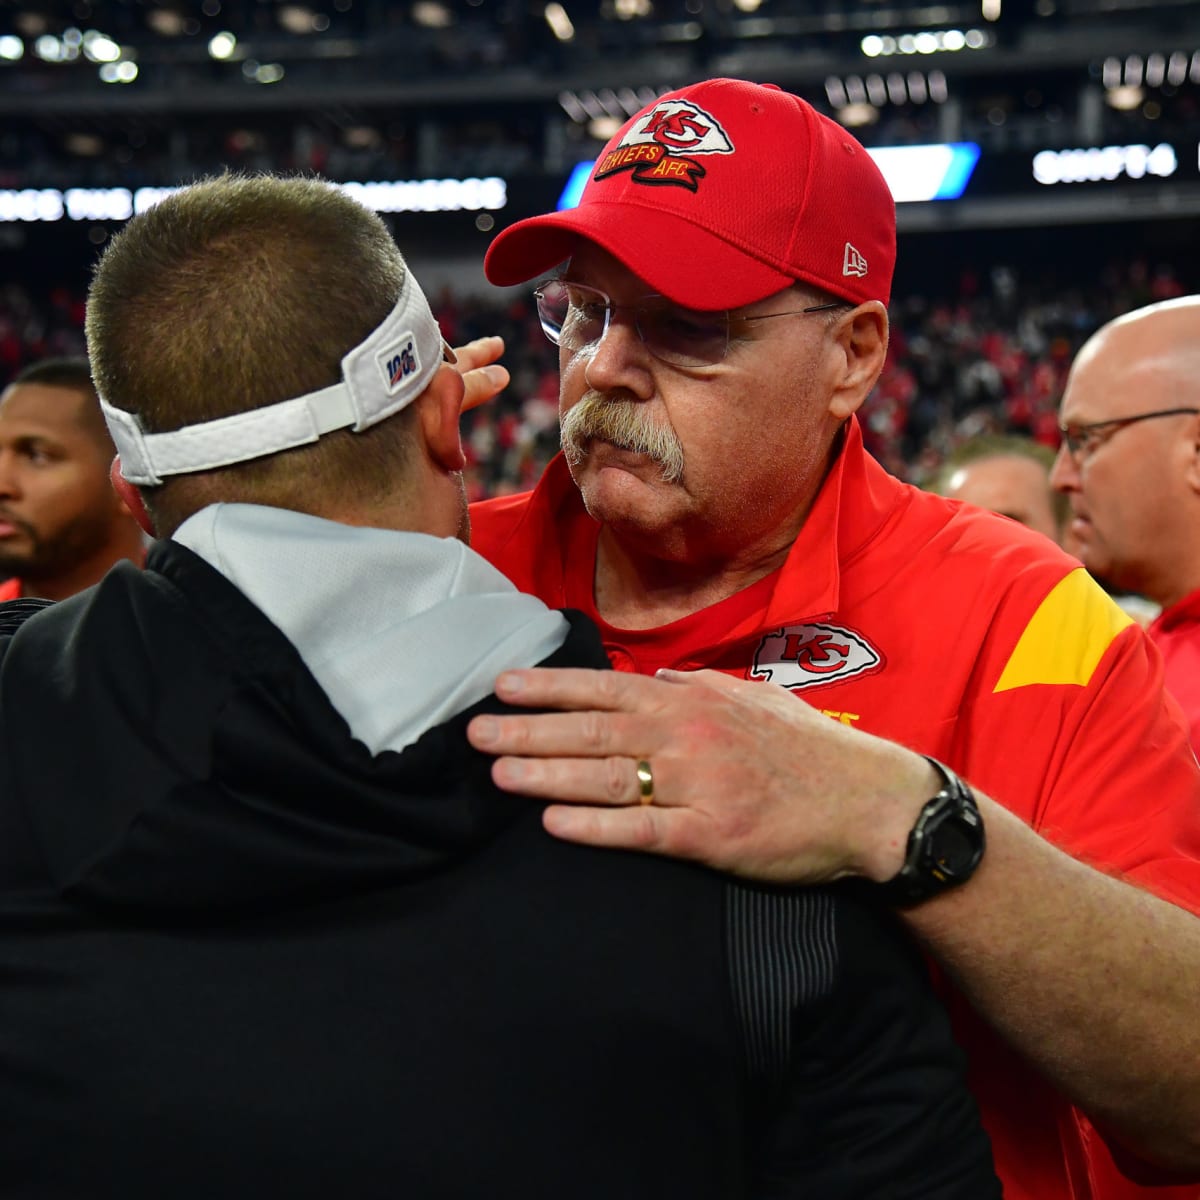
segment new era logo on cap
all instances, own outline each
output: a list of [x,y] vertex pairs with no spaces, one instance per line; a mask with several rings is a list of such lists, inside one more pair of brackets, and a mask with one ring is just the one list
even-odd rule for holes
[[863,277],[867,275],[868,269],[867,259],[848,241],[844,246],[843,267],[842,272],[843,276]]

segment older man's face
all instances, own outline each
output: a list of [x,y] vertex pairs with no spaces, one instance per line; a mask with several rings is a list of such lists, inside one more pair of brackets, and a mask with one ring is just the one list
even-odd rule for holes
[[[643,342],[633,313],[649,291],[648,285],[603,251],[587,245],[572,260],[568,276],[574,282],[603,292],[618,307],[607,331],[597,342],[573,350],[560,347],[560,414],[571,471],[589,512],[621,539],[668,560],[724,562],[771,553],[792,540],[820,484],[839,423],[829,409],[830,380],[836,363],[825,314],[731,323],[726,355],[709,365],[679,367],[663,361]],[[804,308],[805,296],[789,291],[738,311],[749,317]]]

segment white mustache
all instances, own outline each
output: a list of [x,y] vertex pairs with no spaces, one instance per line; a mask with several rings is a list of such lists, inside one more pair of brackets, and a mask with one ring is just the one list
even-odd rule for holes
[[572,467],[579,465],[586,456],[588,443],[594,440],[601,440],[646,457],[658,464],[663,482],[676,483],[682,478],[684,464],[682,447],[674,430],[668,425],[660,425],[650,417],[647,405],[631,400],[611,399],[596,391],[590,391],[560,419],[560,438],[564,453]]

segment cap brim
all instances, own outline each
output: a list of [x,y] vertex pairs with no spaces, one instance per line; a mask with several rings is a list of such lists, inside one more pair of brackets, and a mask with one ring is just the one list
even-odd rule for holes
[[524,219],[502,231],[492,242],[485,257],[484,270],[489,281],[499,286],[512,286],[538,277],[574,254],[580,238],[604,249],[647,283],[652,290],[685,307],[701,310],[730,309],[759,301],[790,286],[796,278],[766,265],[727,242],[671,212],[651,206],[626,202],[607,202]]

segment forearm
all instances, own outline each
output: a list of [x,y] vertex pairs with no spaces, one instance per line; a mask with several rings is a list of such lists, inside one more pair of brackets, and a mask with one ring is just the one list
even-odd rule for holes
[[983,863],[967,885],[903,912],[910,927],[984,1017],[1016,1048],[1097,1122],[1149,1160],[1187,1170],[1200,1170],[1200,918],[1122,881],[1085,866],[1061,852],[987,797],[979,797],[989,840]]

